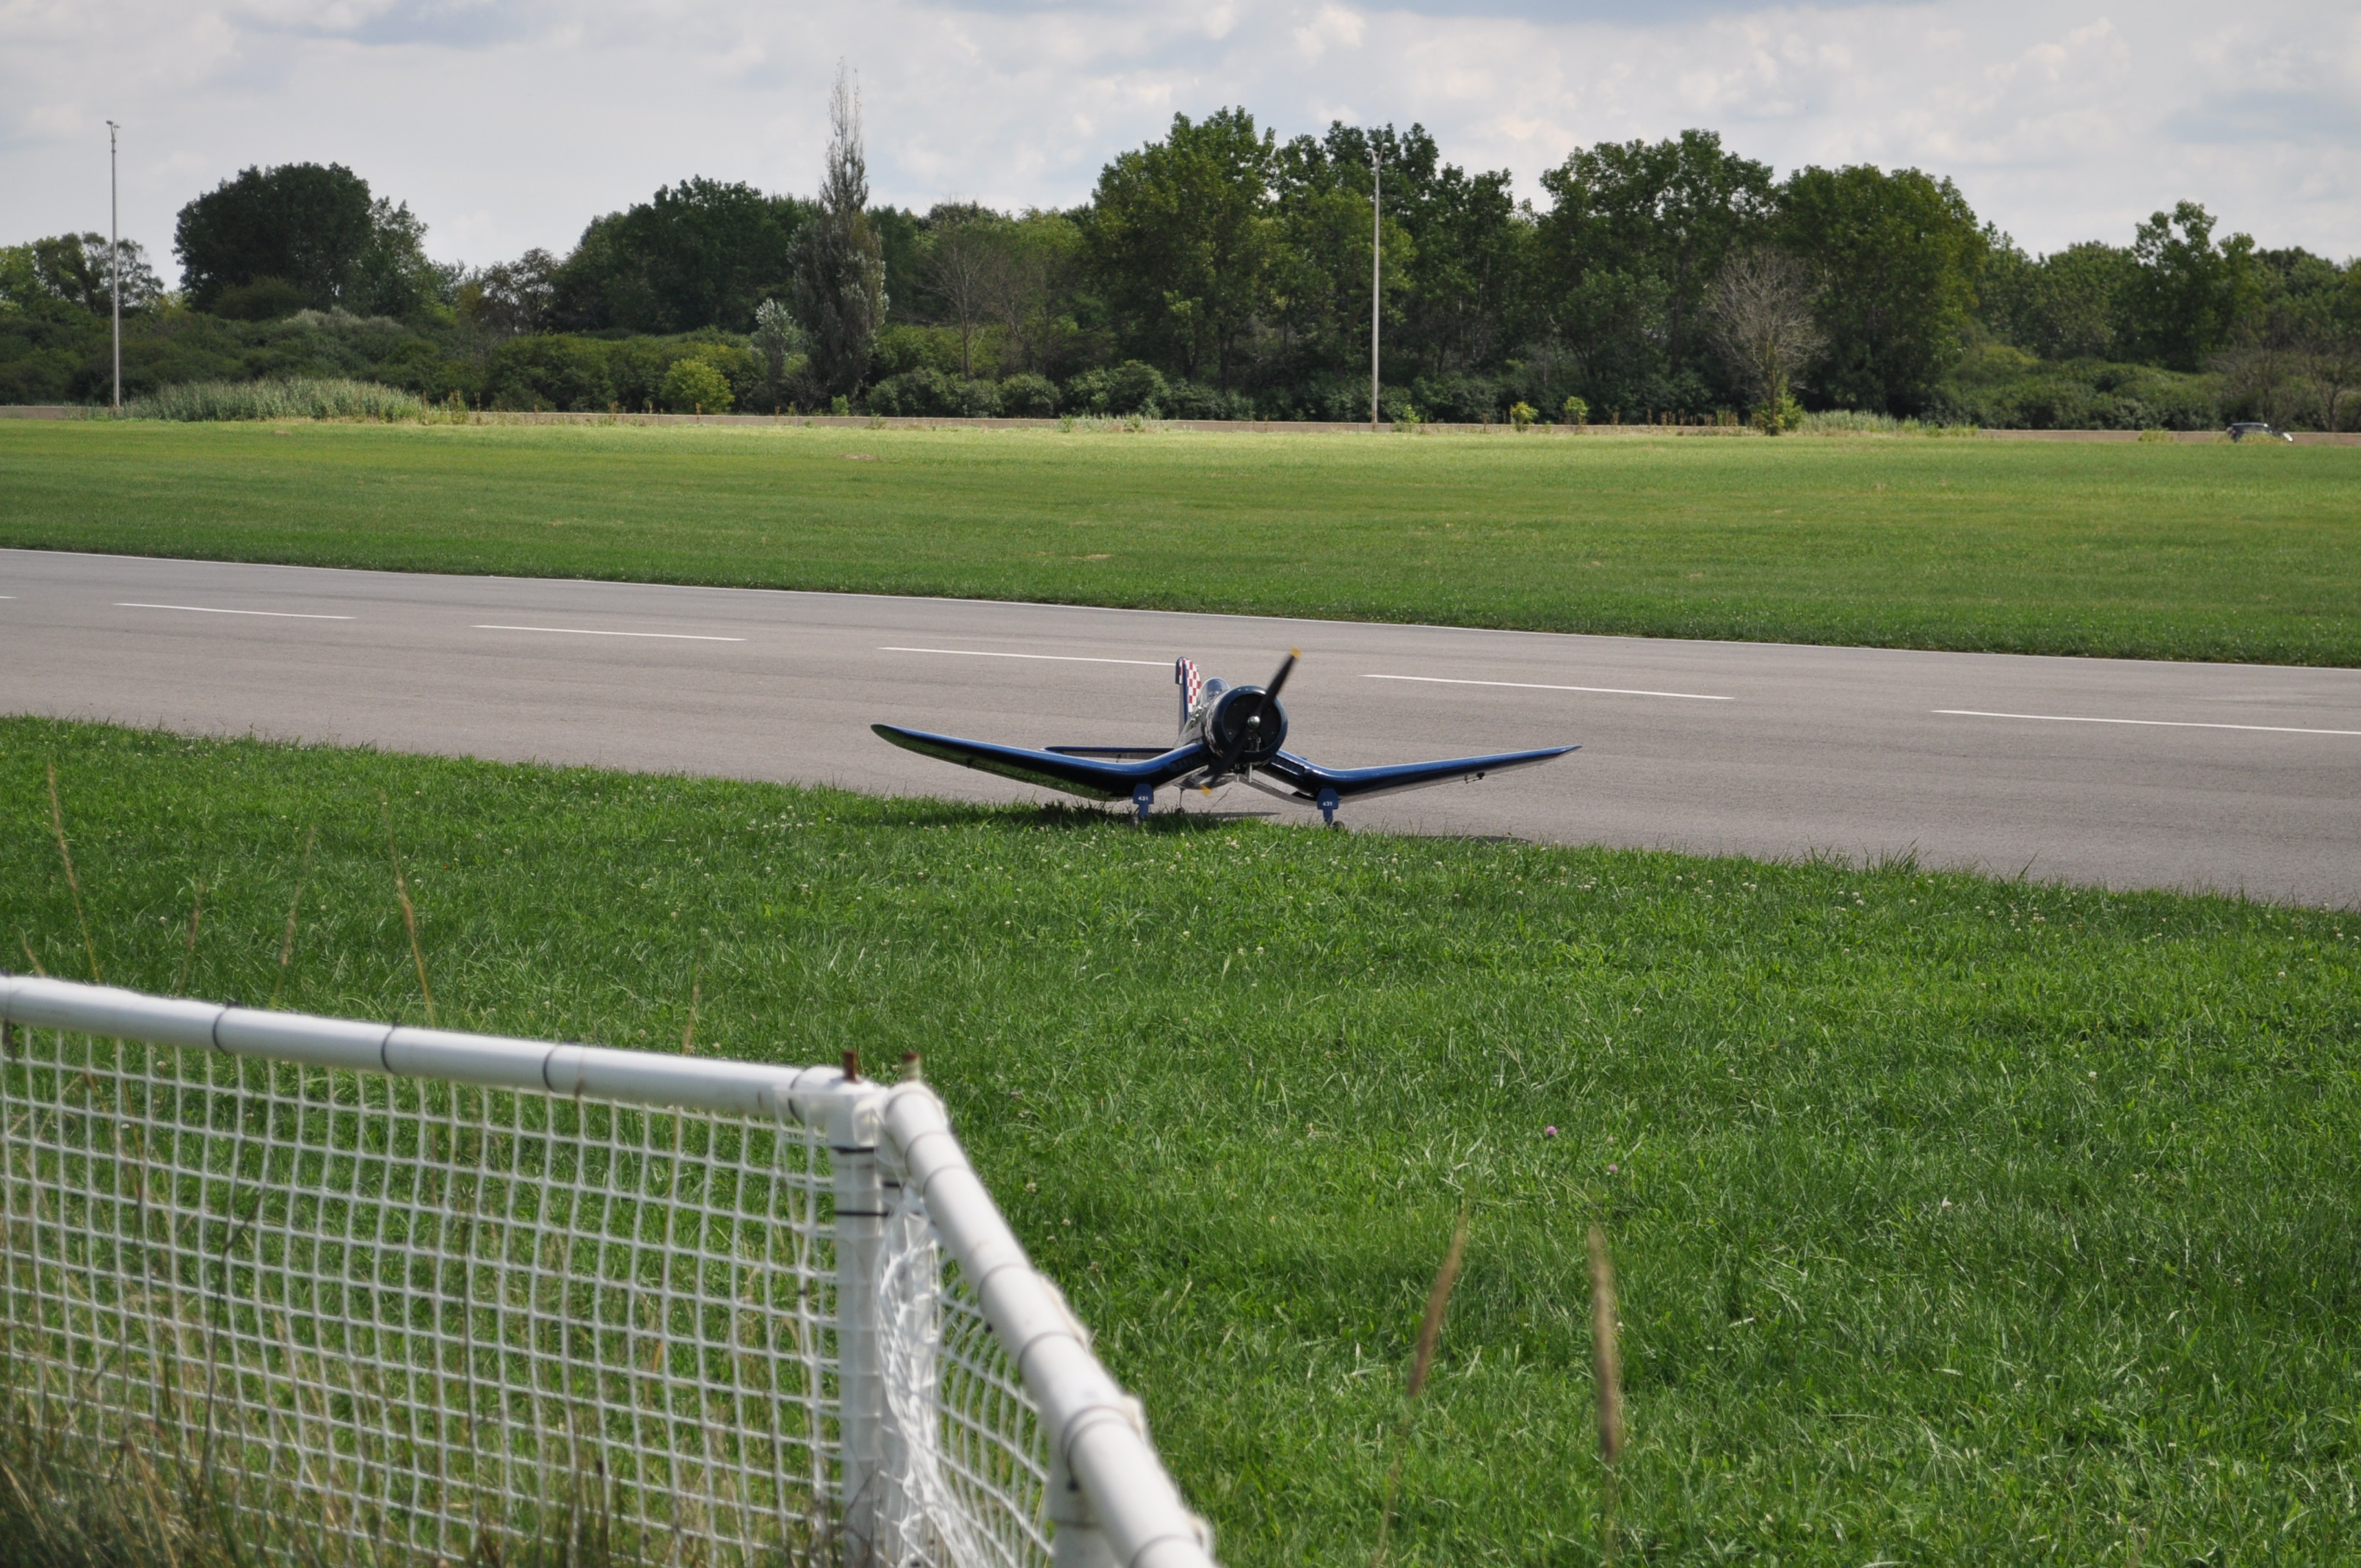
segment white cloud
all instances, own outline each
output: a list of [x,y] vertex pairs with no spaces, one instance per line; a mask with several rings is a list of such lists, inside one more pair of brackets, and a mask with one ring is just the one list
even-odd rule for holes
[[2349,255],[2361,248],[2361,14],[2295,0],[2141,5],[1948,0],[1915,5],[1762,5],[1737,0],[1643,7],[1601,0],[1282,0],[1258,6],[1116,0],[877,0],[868,5],[511,0],[0,0],[0,241],[105,224],[105,117],[125,122],[124,226],[162,253],[179,204],[244,166],[306,159],[346,162],[426,218],[434,252],[484,262],[537,244],[563,250],[588,219],[692,173],[807,191],[818,173],[827,83],[840,56],[859,68],[866,95],[873,180],[881,199],[920,205],[952,196],[1017,206],[1080,202],[1109,156],[1160,133],[1171,115],[1242,104],[1283,135],[1319,130],[1343,106],[1369,120],[1426,123],[1455,162],[1512,170],[1522,192],[1576,145],[1708,127],[1783,171],[1806,162],[1911,163],[1956,178],[1978,211],[2038,249],[2094,236],[2122,240],[2147,212],[2191,196],[2264,241]]

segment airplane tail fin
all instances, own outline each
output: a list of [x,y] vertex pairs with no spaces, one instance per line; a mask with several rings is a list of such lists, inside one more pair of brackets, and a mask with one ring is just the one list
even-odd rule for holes
[[1180,724],[1184,729],[1202,695],[1203,680],[1194,660],[1182,656],[1176,659],[1175,673],[1176,685],[1180,687]]

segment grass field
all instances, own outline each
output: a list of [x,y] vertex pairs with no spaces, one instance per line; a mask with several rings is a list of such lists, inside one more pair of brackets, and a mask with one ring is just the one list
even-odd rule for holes
[[2361,449],[2265,445],[2061,444],[1893,438],[1721,440],[1525,435],[1402,437],[807,429],[252,425],[0,422],[0,544],[367,567],[770,586],[1688,637],[2345,665],[2361,664]]
[[[2356,916],[1881,870],[1293,831],[1208,818],[1136,828],[1091,813],[979,809],[767,786],[206,741],[16,718],[0,722],[0,941],[66,976],[90,968],[52,837],[43,762],[54,758],[98,963],[113,981],[209,996],[269,997],[303,836],[320,836],[284,1004],[318,1012],[420,1018],[417,983],[386,857],[379,792],[389,794],[444,1024],[675,1049],[700,974],[699,1048],[763,1059],[829,1061],[850,1045],[882,1061],[917,1047],[1021,1235],[1071,1294],[1236,1568],[1370,1563],[1388,1467],[1403,1463],[1394,1563],[1587,1563],[1600,1540],[1583,1236],[1603,1223],[1620,1265],[1631,1442],[1620,1488],[1625,1559],[1655,1563],[2344,1562],[2361,1535],[2361,953]],[[1474,1232],[1436,1375],[1404,1442],[1401,1385],[1423,1298],[1464,1196]],[[207,890],[193,952],[186,939],[195,883]]]

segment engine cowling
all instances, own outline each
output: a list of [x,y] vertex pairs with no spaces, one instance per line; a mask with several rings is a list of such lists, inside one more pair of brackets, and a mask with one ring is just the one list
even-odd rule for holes
[[1221,694],[1207,715],[1202,732],[1203,740],[1222,771],[1235,771],[1275,758],[1284,744],[1289,723],[1282,705],[1259,686],[1239,686]]

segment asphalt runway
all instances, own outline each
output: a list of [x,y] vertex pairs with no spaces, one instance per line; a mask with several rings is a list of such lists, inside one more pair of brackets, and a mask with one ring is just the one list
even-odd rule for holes
[[[1177,719],[1170,661],[1183,652],[1232,682],[1265,680],[1290,646],[1306,653],[1287,691],[1290,751],[1345,767],[1579,741],[1585,750],[1533,770],[1347,806],[1339,821],[1358,828],[1789,857],[1823,853],[1861,860],[1914,852],[1926,863],[2120,887],[2206,888],[2310,905],[2361,905],[2361,672],[1608,638],[916,598],[381,573],[0,550],[0,709],[218,734],[248,734],[433,752],[800,782],[973,800],[1051,799],[1040,791],[900,751],[868,732],[880,720],[1016,744],[1168,744]],[[1317,814],[1236,787],[1187,806],[1316,825]]]

